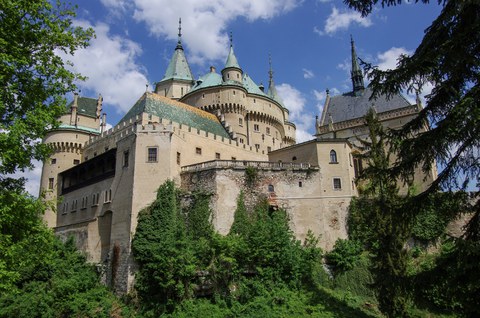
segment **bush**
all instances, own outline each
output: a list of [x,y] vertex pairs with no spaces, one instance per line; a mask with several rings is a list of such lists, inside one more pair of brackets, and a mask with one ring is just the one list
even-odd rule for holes
[[326,254],[326,260],[328,264],[333,266],[333,270],[336,274],[345,272],[353,268],[358,261],[359,257],[362,252],[362,248],[361,243],[355,240],[350,240],[338,239],[335,244],[333,250]]

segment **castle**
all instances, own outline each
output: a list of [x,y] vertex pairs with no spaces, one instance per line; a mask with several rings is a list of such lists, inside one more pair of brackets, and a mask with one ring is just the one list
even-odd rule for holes
[[[46,211],[45,220],[60,237],[74,235],[79,248],[86,252],[89,261],[104,265],[106,282],[122,293],[132,288],[135,265],[131,253],[131,241],[135,232],[138,213],[155,199],[157,188],[169,178],[186,191],[202,190],[211,192],[212,223],[218,232],[227,234],[232,223],[238,195],[242,189],[255,196],[265,196],[272,206],[284,208],[288,211],[292,228],[298,238],[303,239],[309,230],[320,237],[321,248],[329,250],[338,238],[346,238],[346,216],[351,198],[358,195],[354,179],[362,170],[362,161],[357,157],[356,138],[367,133],[363,118],[369,108],[374,108],[383,126],[399,128],[415,116],[421,106],[417,104],[412,105],[399,94],[388,100],[384,96],[370,102],[371,90],[365,87],[352,39],[352,91],[338,96],[327,95],[323,112],[316,122],[316,133],[311,141],[295,144],[296,127],[289,119],[289,113],[277,93],[270,68],[268,89],[256,84],[241,67],[231,45],[225,65],[219,73],[212,66],[209,73],[195,80],[187,61],[179,32],[178,41],[163,79],[157,83],[154,92],[145,92],[113,129],[106,130],[105,115],[102,116],[102,96],[97,99],[75,96],[61,120],[59,127],[49,132],[43,141],[55,150],[42,169],[41,190],[49,200],[59,200],[56,211]],[[247,169],[256,170],[256,183],[247,185],[245,181]]]

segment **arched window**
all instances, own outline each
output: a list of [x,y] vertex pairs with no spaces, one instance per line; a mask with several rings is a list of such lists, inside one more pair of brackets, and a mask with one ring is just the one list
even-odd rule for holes
[[268,192],[274,192],[274,186],[271,184],[269,184],[268,187]]
[[331,150],[330,153],[330,163],[337,163],[337,155],[335,151],[333,150]]

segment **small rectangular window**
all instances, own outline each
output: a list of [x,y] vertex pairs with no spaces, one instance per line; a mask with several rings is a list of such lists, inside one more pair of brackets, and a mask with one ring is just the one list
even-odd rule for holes
[[333,178],[333,186],[334,190],[341,190],[341,179],[339,178]]
[[271,147],[269,145],[267,148],[267,152],[271,152]]
[[231,157],[232,162],[233,161],[236,161],[236,157]]
[[157,162],[157,154],[158,148],[156,147],[149,147],[148,149],[148,153],[147,162]]
[[49,178],[48,187],[48,189],[52,190],[54,187],[54,178]]
[[56,160],[57,162],[56,158],[52,158],[51,160],[51,164],[56,164]]
[[108,203],[111,202],[112,197],[112,193],[111,189],[107,190],[106,189],[104,199],[104,203]]
[[202,153],[202,149],[200,147],[196,147],[196,151],[195,149],[197,155],[201,155]]
[[78,165],[80,162],[80,160],[76,159],[74,159],[73,162],[74,165]]
[[221,158],[220,153],[215,153],[215,159],[219,160]]
[[266,134],[269,135],[270,135],[270,127],[266,127]]
[[303,185],[302,181],[299,181],[298,185],[299,183],[299,187],[303,187]]
[[258,124],[254,124],[254,130],[255,132],[259,132],[259,125]]
[[243,126],[243,119],[241,118],[239,118],[239,126]]
[[181,163],[181,153],[179,152],[177,152],[176,157],[176,161],[179,166]]
[[127,150],[128,151],[124,151],[123,156],[123,167],[128,167],[129,165],[129,151]]

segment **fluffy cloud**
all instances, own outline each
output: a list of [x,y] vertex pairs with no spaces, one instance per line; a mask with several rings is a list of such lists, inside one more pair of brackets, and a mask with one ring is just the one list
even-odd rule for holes
[[109,25],[101,23],[93,26],[84,21],[77,21],[76,23],[84,27],[94,27],[96,34],[96,38],[92,39],[88,48],[77,50],[73,56],[64,56],[64,58],[74,63],[74,70],[89,78],[84,82],[78,84],[82,90],[83,94],[91,96],[101,93],[105,103],[118,107],[119,112],[124,112],[128,110],[141,95],[145,90],[145,86],[148,82],[145,71],[142,66],[136,63],[136,59],[141,53],[141,48],[137,43],[122,37],[109,35]]
[[316,27],[314,28],[314,32],[320,35],[332,35],[340,30],[345,30],[349,28],[351,24],[355,23],[363,27],[370,27],[373,23],[369,17],[362,18],[360,13],[353,11],[349,11],[345,10],[340,12],[336,7],[332,7],[332,13],[328,17],[325,23],[323,30]]
[[[189,62],[203,64],[209,61],[224,59],[227,53],[228,42],[227,27],[228,23],[240,17],[244,17],[249,21],[254,21],[260,19],[269,19],[292,10],[303,2],[303,0],[237,0],[233,1],[213,0],[208,1],[188,0],[183,0],[181,5],[172,6],[170,0],[134,0],[132,7],[134,18],[138,21],[146,24],[151,34],[169,39],[177,39],[178,18],[182,17],[182,37],[189,49]],[[103,4],[114,11],[128,7],[124,0],[102,0]]]
[[377,67],[378,65],[379,69],[384,70],[395,69],[397,65],[397,61],[400,56],[403,55],[408,55],[412,54],[412,51],[410,51],[402,47],[401,48],[393,47],[388,50],[384,52],[377,55],[378,62]]
[[314,128],[314,124],[315,115],[305,112],[306,100],[300,91],[288,84],[283,83],[276,87],[278,92],[284,103],[284,105],[290,112],[290,121],[294,122],[297,128],[296,133],[296,139],[297,143],[313,139],[311,132],[308,131]]
[[302,70],[303,72],[303,77],[306,79],[310,79],[315,77],[315,75],[313,71],[308,69],[303,68]]
[[9,176],[16,178],[26,178],[25,186],[25,190],[33,196],[38,198],[39,193],[40,181],[42,170],[42,162],[33,159],[32,163],[34,167],[32,170],[27,170],[24,172],[17,172]]

